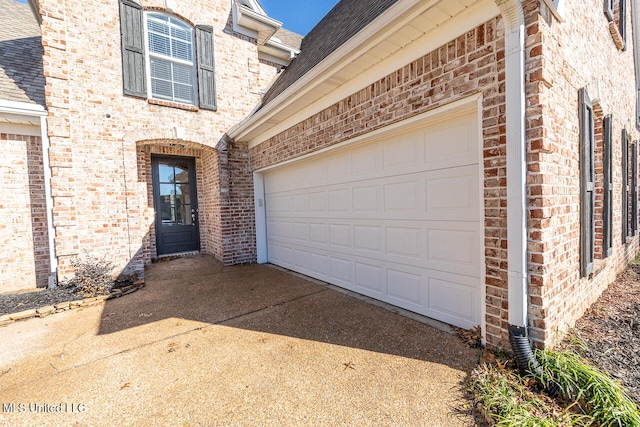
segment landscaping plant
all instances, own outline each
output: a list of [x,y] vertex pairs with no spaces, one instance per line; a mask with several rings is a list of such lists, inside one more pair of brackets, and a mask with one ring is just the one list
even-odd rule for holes
[[560,392],[564,398],[576,402],[593,420],[593,424],[603,427],[622,426],[640,426],[640,414],[636,405],[627,395],[622,386],[602,371],[590,365],[574,352],[568,351],[537,350],[535,354],[537,359],[543,367],[543,374],[540,379],[543,385],[554,384],[560,388]]
[[113,264],[103,259],[97,261],[86,254],[83,258],[79,257],[71,261],[74,273],[73,277],[62,284],[62,286],[69,288],[76,294],[86,297],[92,297],[98,295],[105,295],[109,294],[114,284],[111,274],[113,270]]

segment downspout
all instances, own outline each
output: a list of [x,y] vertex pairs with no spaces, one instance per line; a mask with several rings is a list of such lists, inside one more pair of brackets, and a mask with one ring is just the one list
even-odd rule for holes
[[521,370],[531,373],[540,374],[540,368],[533,355],[527,329],[528,320],[527,245],[526,203],[526,147],[525,124],[525,30],[524,15],[521,0],[496,0],[505,24],[506,109],[507,173],[507,249],[508,271],[508,308],[509,340]]
[[53,207],[52,184],[52,174],[50,160],[50,145],[48,137],[47,116],[40,116],[40,123],[43,157],[43,162],[45,190],[47,221],[49,246],[50,268],[50,272],[48,280],[48,288],[55,288],[57,285],[57,278],[58,260],[56,255],[55,240],[55,228],[53,220]]

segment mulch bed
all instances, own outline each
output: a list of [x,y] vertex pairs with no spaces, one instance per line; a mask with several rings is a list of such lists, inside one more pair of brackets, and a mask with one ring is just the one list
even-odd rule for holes
[[[4,294],[0,295],[0,316],[43,307],[48,306],[53,306],[63,303],[94,296],[95,295],[88,295],[77,292],[67,287],[60,286],[52,289],[43,289],[31,292],[18,293],[12,294]],[[121,289],[131,285],[133,281],[128,279],[115,281],[111,290]]]
[[618,380],[627,390],[636,403],[640,404],[640,265],[632,264],[613,282],[597,301],[576,324],[569,337],[566,341],[570,345],[571,338],[576,338],[584,343],[586,347],[579,352],[593,365],[599,367]]
[[69,289],[59,287],[52,289],[45,289],[37,291],[25,293],[0,295],[0,315],[14,313],[32,309],[37,309],[46,306],[51,306],[65,302],[68,302],[77,299],[74,293]]

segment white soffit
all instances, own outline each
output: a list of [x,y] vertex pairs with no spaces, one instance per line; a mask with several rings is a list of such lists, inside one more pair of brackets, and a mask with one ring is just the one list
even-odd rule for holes
[[237,140],[249,143],[253,147],[378,80],[498,15],[500,11],[493,0],[428,0],[414,1],[402,0],[382,15],[385,19],[376,20],[337,50],[269,104],[235,128],[229,134]]

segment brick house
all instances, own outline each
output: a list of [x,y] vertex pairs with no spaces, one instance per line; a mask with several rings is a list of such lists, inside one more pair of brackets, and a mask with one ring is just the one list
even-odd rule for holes
[[[121,272],[139,271],[154,258],[177,253],[208,252],[226,264],[269,262],[463,328],[479,327],[488,346],[508,347],[509,332],[525,330],[536,345],[553,344],[557,332],[573,324],[638,251],[637,158],[638,123],[636,0],[342,0],[301,42],[265,14],[257,1],[65,1],[41,0],[32,4],[40,23],[45,102],[29,101],[34,123],[42,131],[32,144],[47,147],[39,159],[43,177],[46,233],[39,237],[46,270],[60,277],[70,273],[70,261],[84,249],[113,261]],[[0,121],[2,144],[27,139]],[[21,263],[13,255],[2,259],[2,274]],[[24,178],[21,191],[35,204]],[[31,266],[40,264],[30,243]],[[10,227],[29,227],[14,220]],[[43,285],[36,273],[32,285]],[[47,203],[53,220],[46,221]]]

